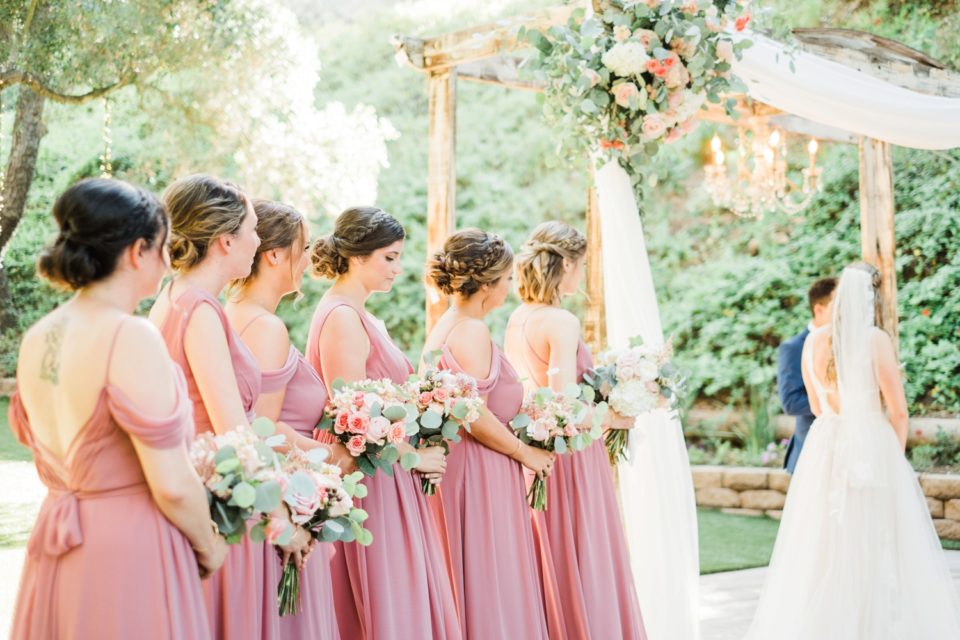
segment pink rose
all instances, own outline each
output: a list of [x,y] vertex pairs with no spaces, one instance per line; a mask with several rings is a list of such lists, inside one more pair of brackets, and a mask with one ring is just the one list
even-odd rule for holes
[[647,50],[651,49],[652,44],[659,41],[659,38],[653,30],[645,29],[639,29],[634,34],[644,46]]
[[631,99],[639,96],[639,89],[633,82],[627,82],[616,85],[611,90],[611,92],[614,96],[616,104],[622,107],[629,107]]
[[381,415],[370,420],[367,432],[367,437],[372,440],[379,441],[385,438],[391,426],[390,421]]
[[657,139],[664,134],[666,127],[662,117],[658,114],[647,114],[643,119],[643,123],[642,127],[644,136],[651,140]]
[[418,398],[418,402],[420,405],[427,406],[433,401],[433,395],[429,392],[421,392]]
[[685,97],[684,92],[680,91],[672,91],[668,93],[668,103],[671,109],[678,109],[682,106]]
[[449,392],[442,388],[436,388],[433,393],[433,397],[436,402],[442,403],[446,401],[449,396]]
[[350,438],[347,443],[346,446],[349,452],[354,456],[358,456],[366,451],[366,439],[362,436],[358,435]]
[[576,435],[579,431],[576,424],[572,423],[567,423],[564,428],[564,434],[568,437],[572,437]]
[[729,63],[733,61],[734,57],[734,52],[733,43],[729,40],[720,40],[716,46],[716,53],[718,58],[724,62]]
[[350,415],[347,428],[348,433],[361,434],[365,433],[369,424],[369,417],[363,414],[356,413]]
[[266,540],[269,544],[276,545],[282,535],[286,532],[288,525],[283,519],[271,518],[268,521],[264,531]]
[[670,67],[664,78],[665,85],[669,88],[677,88],[685,86],[689,82],[690,78],[689,74],[685,67],[679,62]]
[[306,522],[321,508],[322,502],[322,497],[319,491],[309,495],[305,495],[297,494],[293,496],[292,505],[288,499],[287,503],[291,513],[291,520],[296,524],[302,524]]
[[392,424],[388,432],[387,437],[388,441],[393,444],[396,444],[402,441],[405,437],[405,424],[401,421],[397,421]]
[[344,433],[347,429],[349,422],[349,414],[345,412],[338,413],[334,422],[334,429],[335,433],[340,434]]

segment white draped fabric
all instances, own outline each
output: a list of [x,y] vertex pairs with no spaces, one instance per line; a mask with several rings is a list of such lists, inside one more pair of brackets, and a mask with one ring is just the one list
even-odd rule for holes
[[925,149],[944,149],[960,147],[960,99],[925,95],[894,85],[846,66],[805,51],[795,51],[792,58],[795,71],[791,71],[791,58],[782,44],[756,33],[741,34],[731,33],[736,40],[747,38],[754,43],[743,52],[742,60],[733,60],[733,72],[746,83],[750,97],[782,110],[816,122],[902,146]]
[[[628,461],[618,467],[623,515],[633,575],[649,640],[697,640],[699,636],[698,607],[698,533],[693,485],[683,434],[679,420],[661,409],[639,418],[630,436]],[[626,346],[632,336],[641,336],[646,344],[663,344],[664,340],[655,290],[640,217],[629,177],[615,161],[597,171],[596,178],[603,250],[604,294],[608,342],[612,346]]]

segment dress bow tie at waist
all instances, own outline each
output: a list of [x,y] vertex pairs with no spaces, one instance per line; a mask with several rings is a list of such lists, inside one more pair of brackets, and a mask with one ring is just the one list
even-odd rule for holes
[[44,555],[59,557],[83,543],[83,535],[80,522],[79,501],[108,498],[149,492],[146,483],[139,484],[102,491],[73,491],[66,489],[51,489],[42,506],[27,548],[28,552],[31,556]]

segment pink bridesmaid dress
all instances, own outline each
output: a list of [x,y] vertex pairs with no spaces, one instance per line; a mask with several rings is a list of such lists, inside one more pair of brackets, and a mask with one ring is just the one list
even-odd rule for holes
[[[543,549],[551,562],[559,606],[563,613],[566,637],[599,640],[613,638],[646,639],[645,632],[633,580],[610,466],[604,442],[600,439],[583,451],[559,456],[547,485],[548,509],[535,514],[538,526],[544,531],[548,545]],[[584,373],[594,366],[588,347],[581,341],[577,354],[577,380],[582,381]],[[543,362],[528,343],[526,349]]]
[[[365,526],[373,533],[373,543],[366,547],[353,543],[335,543],[331,569],[338,626],[342,637],[357,640],[419,639],[454,640],[461,638],[457,609],[444,558],[443,539],[437,530],[434,518],[417,476],[395,465],[393,477],[380,472],[363,480],[369,494],[358,503],[370,514]],[[413,371],[409,361],[366,311],[341,298],[329,297],[318,304],[311,324],[307,347],[307,360],[324,379],[319,354],[319,336],[327,317],[336,307],[347,306],[357,311],[371,343],[366,365],[366,376],[373,379],[389,378],[397,382],[404,382]]]
[[[275,590],[266,588],[267,582],[276,585],[279,580],[279,568],[273,575],[265,575],[265,557],[275,557],[277,551],[262,543],[252,543],[246,537],[242,542],[231,547],[223,568],[202,583],[212,638],[216,640],[267,640],[279,637],[279,611]],[[183,341],[186,329],[194,311],[202,304],[207,304],[216,312],[223,326],[241,399],[249,421],[255,419],[254,404],[261,391],[261,373],[256,360],[231,326],[219,301],[207,292],[194,287],[184,290],[171,305],[160,329],[171,356],[184,370],[188,392],[193,405],[194,417],[197,433],[213,431],[213,427],[186,356]],[[169,285],[166,291],[172,296]]]
[[[37,470],[48,491],[29,540],[10,637],[15,640],[69,638],[105,640],[135,638],[160,639],[209,637],[197,562],[188,540],[165,518],[153,500],[131,440],[131,435],[149,447],[164,449],[180,447],[192,436],[191,408],[182,376],[178,378],[178,404],[171,416],[144,416],[118,389],[105,382],[91,417],[76,435],[63,460],[52,454],[33,436],[29,420],[18,393],[13,394],[9,411],[10,426],[18,440],[32,450]],[[108,369],[113,350],[112,345],[108,354]]]
[[[322,543],[313,551],[301,573],[300,580],[301,611],[295,616],[281,616],[280,621],[280,636],[285,639],[336,640],[340,638],[335,613],[329,560],[333,550],[330,544]],[[280,369],[262,371],[263,392],[268,393],[286,388],[279,419],[304,436],[312,439],[315,427],[322,417],[327,397],[326,388],[316,372],[295,347],[291,346],[286,363]],[[276,568],[278,580],[282,567],[275,553],[273,563]],[[277,582],[267,582],[268,587],[272,584],[275,589]]]
[[[440,493],[447,524],[464,638],[478,640],[494,638],[548,639],[548,620],[536,559],[536,546],[527,503],[523,467],[507,456],[485,446],[465,432],[461,442],[452,445]],[[478,380],[479,392],[487,397],[487,407],[505,425],[516,416],[522,404],[524,391],[515,371],[497,345],[493,344],[492,361],[487,379]],[[439,368],[464,372],[444,343]]]

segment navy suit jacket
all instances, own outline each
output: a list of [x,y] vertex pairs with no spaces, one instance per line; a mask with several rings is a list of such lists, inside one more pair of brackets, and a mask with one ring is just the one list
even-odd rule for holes
[[805,340],[809,334],[809,329],[805,329],[801,333],[783,342],[778,349],[777,387],[781,404],[785,413],[796,418],[796,428],[789,444],[784,466],[790,473],[794,471],[809,429],[815,418],[812,414],[802,376],[802,353]]

